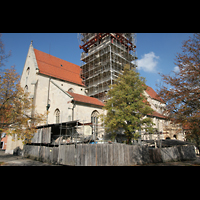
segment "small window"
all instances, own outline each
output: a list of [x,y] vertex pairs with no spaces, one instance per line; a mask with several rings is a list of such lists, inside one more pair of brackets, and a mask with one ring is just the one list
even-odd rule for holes
[[30,72],[30,67],[28,67],[26,71],[26,75],[28,76]]

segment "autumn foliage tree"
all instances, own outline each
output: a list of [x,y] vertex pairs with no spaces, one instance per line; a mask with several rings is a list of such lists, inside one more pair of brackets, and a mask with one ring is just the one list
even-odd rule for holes
[[181,53],[178,53],[175,59],[175,65],[178,66],[179,72],[174,72],[174,75],[161,75],[164,83],[159,92],[159,96],[166,102],[166,112],[169,119],[175,123],[179,123],[185,126],[189,127],[190,130],[185,138],[189,139],[195,143],[198,149],[200,149],[200,80],[200,34],[196,33],[186,41],[183,42],[182,51]]
[[[1,69],[0,74],[0,133],[5,132],[9,135],[15,135],[16,133],[17,138],[22,140],[25,142],[29,142],[33,136],[36,130],[36,125],[43,122],[45,115],[35,113],[33,116],[33,112],[34,107],[32,101],[29,97],[29,93],[25,93],[23,89],[20,86],[20,77],[16,71],[14,65],[8,69]],[[2,61],[7,56],[1,55],[1,66],[5,66]],[[1,51],[0,53],[4,55],[4,51]],[[0,39],[0,45],[2,42],[0,37]]]
[[6,69],[5,71],[1,73],[0,78],[0,131],[5,132],[9,135],[13,135],[16,134],[18,139],[20,139],[26,142],[30,142],[31,139],[36,131],[36,125],[43,122],[45,115],[35,113],[33,117],[32,111],[34,108],[32,103],[32,99],[29,98],[29,93],[25,93],[23,89],[20,87],[19,80],[19,76],[16,72],[15,68],[11,67],[10,69]]
[[103,118],[104,124],[106,128],[106,133],[111,133],[113,138],[115,138],[117,132],[121,129],[125,130],[125,135],[127,139],[127,143],[129,144],[132,138],[136,139],[139,137],[139,133],[135,131],[142,129],[143,127],[147,131],[153,131],[152,125],[153,125],[151,118],[147,117],[146,118],[147,114],[151,114],[153,111],[147,101],[143,93],[147,88],[145,84],[145,79],[138,74],[135,69],[130,69],[130,65],[126,65],[124,68],[123,74],[116,79],[114,84],[110,86],[110,89],[108,93],[108,99],[106,103],[104,109],[108,112]]

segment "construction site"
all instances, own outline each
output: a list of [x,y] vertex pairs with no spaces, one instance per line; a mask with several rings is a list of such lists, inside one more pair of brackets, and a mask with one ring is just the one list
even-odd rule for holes
[[102,101],[106,101],[106,94],[109,89],[109,85],[114,84],[115,79],[122,73],[123,67],[128,63],[132,68],[136,68],[136,59],[137,59],[135,50],[136,46],[136,37],[135,33],[78,33],[79,46],[83,51],[81,54],[81,77],[86,88],[87,95],[93,97],[97,98]]

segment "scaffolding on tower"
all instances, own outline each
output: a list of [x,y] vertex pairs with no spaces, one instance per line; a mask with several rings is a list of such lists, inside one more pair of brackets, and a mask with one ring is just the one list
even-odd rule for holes
[[135,49],[136,47],[136,33],[79,33],[78,36],[79,44],[79,48],[83,50],[81,54],[81,77],[86,87],[87,95],[93,97],[97,98],[102,101],[106,101],[106,94],[109,89],[109,85],[114,84],[115,80],[122,72],[125,65],[128,64],[133,68],[137,67],[136,62],[137,57]]

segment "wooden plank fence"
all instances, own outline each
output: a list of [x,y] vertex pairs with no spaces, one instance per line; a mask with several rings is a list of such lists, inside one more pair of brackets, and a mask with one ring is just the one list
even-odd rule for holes
[[34,135],[34,136],[31,141],[33,143],[37,144],[42,143],[46,144],[51,143],[51,127],[47,127],[43,128],[37,129],[37,131]]
[[24,145],[23,154],[24,157],[30,157],[41,161],[55,164],[56,163],[64,165],[81,166],[124,166],[142,164],[153,162],[166,162],[180,160],[185,160],[197,158],[196,157],[194,146],[190,145],[184,145],[165,148],[159,149],[149,149],[148,146],[132,145],[121,144],[117,143],[118,144],[88,144],[68,145],[61,145],[58,147],[36,146],[32,145]]
[[150,162],[156,163],[161,162],[166,162],[177,161],[188,160],[195,159],[196,157],[195,149],[193,145],[180,145],[176,146],[170,147],[165,148],[149,149]]
[[50,147],[40,146],[28,145],[24,145],[24,154],[23,152],[24,157],[29,157],[45,162],[58,163],[63,165],[86,166],[115,166],[132,165],[145,163],[149,163],[149,156],[142,154],[148,151],[148,147],[136,145],[116,144],[80,144],[76,145],[61,145],[58,147]]
[[28,145],[24,145],[23,152],[23,156],[26,157],[30,157],[30,158],[38,160],[44,162],[55,164],[57,163],[58,155],[58,147],[52,147],[40,146]]

